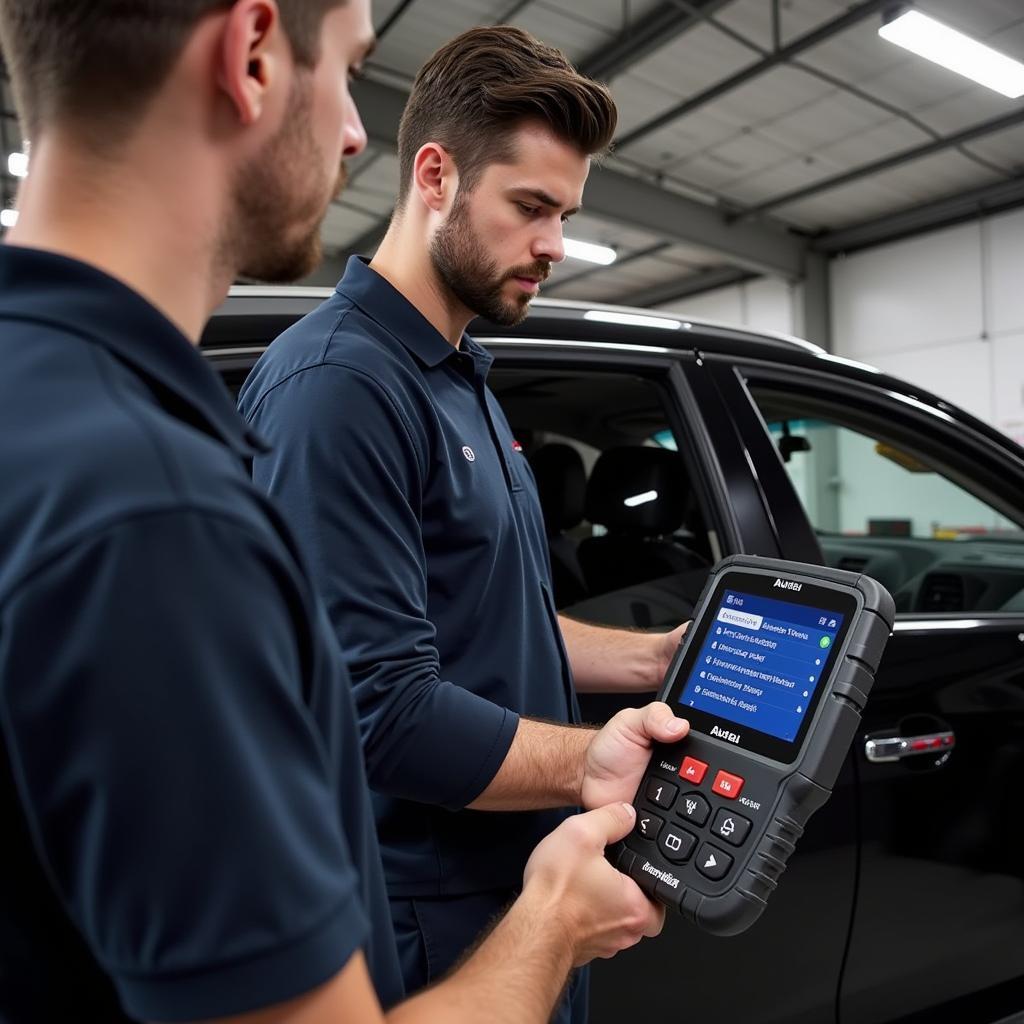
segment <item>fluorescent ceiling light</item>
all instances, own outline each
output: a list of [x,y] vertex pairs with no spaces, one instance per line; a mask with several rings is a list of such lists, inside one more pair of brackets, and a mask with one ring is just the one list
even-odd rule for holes
[[625,506],[632,508],[657,500],[659,494],[655,489],[642,493],[624,500]]
[[879,36],[1014,100],[1024,94],[1024,64],[916,10],[910,10],[885,24],[879,30]]
[[565,256],[580,260],[606,266],[614,263],[617,257],[616,251],[612,248],[571,239],[563,238]]
[[23,178],[27,177],[29,160],[27,154],[22,152],[14,152],[9,155],[8,160],[8,170],[11,175],[18,178]]
[[602,310],[589,310],[584,315],[585,320],[630,326],[651,327],[670,330],[679,330],[682,326],[682,322],[674,319]]
[[4,209],[0,211],[0,227],[7,228],[11,228],[15,226],[18,220],[18,211],[14,209]]

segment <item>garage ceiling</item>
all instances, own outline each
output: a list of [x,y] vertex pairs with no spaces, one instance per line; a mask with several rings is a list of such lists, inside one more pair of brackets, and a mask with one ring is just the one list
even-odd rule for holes
[[[1024,100],[1009,100],[896,48],[877,37],[885,0],[586,0],[375,0],[374,15],[381,38],[360,97],[372,144],[351,166],[351,187],[333,207],[324,225],[325,247],[335,267],[348,252],[371,250],[387,222],[399,181],[393,136],[398,112],[418,67],[443,42],[474,24],[513,23],[564,49],[581,68],[609,82],[620,108],[619,134],[614,154],[593,174],[583,213],[573,220],[571,236],[616,247],[620,259],[606,269],[568,259],[552,276],[544,294],[558,297],[641,303],[667,300],[765,271],[796,280],[803,251],[838,252],[1024,202]],[[919,0],[914,6],[1014,56],[1024,57],[1024,4],[1019,0]],[[16,124],[4,117],[4,150],[18,148]],[[9,198],[14,186],[9,176],[3,183]]]

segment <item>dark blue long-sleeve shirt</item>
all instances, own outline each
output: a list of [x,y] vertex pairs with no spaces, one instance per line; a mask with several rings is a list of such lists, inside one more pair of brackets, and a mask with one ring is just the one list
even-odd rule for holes
[[4,823],[0,876],[0,1019],[8,1022],[49,1021],[194,1020],[232,1015],[290,999],[328,980],[362,947],[383,1003],[396,1002],[403,993],[360,743],[346,672],[327,617],[287,527],[249,478],[246,461],[260,448],[213,373],[181,332],[138,294],[93,267],[52,254],[0,244],[0,481],[0,814]]
[[255,481],[275,499],[306,550],[348,661],[353,681],[390,892],[396,896],[450,894],[517,885],[530,850],[566,812],[493,813],[464,810],[491,782],[512,742],[520,714],[566,722],[578,720],[569,667],[552,598],[543,521],[531,472],[486,379],[492,357],[467,336],[454,349],[398,291],[361,261],[353,258],[333,297],[274,342],[255,367],[240,396],[240,410],[273,448],[253,461]]

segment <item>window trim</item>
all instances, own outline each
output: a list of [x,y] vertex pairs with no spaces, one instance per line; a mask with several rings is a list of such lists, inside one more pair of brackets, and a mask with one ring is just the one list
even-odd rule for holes
[[[874,438],[879,424],[878,440],[896,442],[910,454],[942,467],[941,477],[1024,530],[1024,521],[1014,489],[1006,484],[1008,477],[1020,479],[1022,467],[999,457],[1002,453],[976,436],[969,425],[898,392],[849,381],[839,382],[809,371],[737,364],[740,381],[766,433],[770,437],[766,422],[750,389],[769,383],[767,388],[799,396],[802,391],[811,402],[827,402],[829,395],[842,400],[842,415],[835,418],[836,425]],[[921,445],[920,438],[927,442],[929,431],[938,437],[954,432],[957,443],[944,446],[939,443]],[[773,443],[779,465],[784,466]]]

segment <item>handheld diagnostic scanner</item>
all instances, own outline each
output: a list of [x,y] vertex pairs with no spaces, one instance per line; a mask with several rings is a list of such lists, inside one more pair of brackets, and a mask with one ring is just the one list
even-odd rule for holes
[[637,812],[636,829],[622,842],[609,847],[608,857],[648,894],[713,934],[730,935],[744,931],[759,917],[811,815],[826,802],[852,742],[894,621],[894,600],[880,584],[865,576],[828,567],[735,555],[719,563],[704,588],[692,622],[667,673],[660,697],[692,725],[688,736],[676,745],[657,745],[634,801]]

